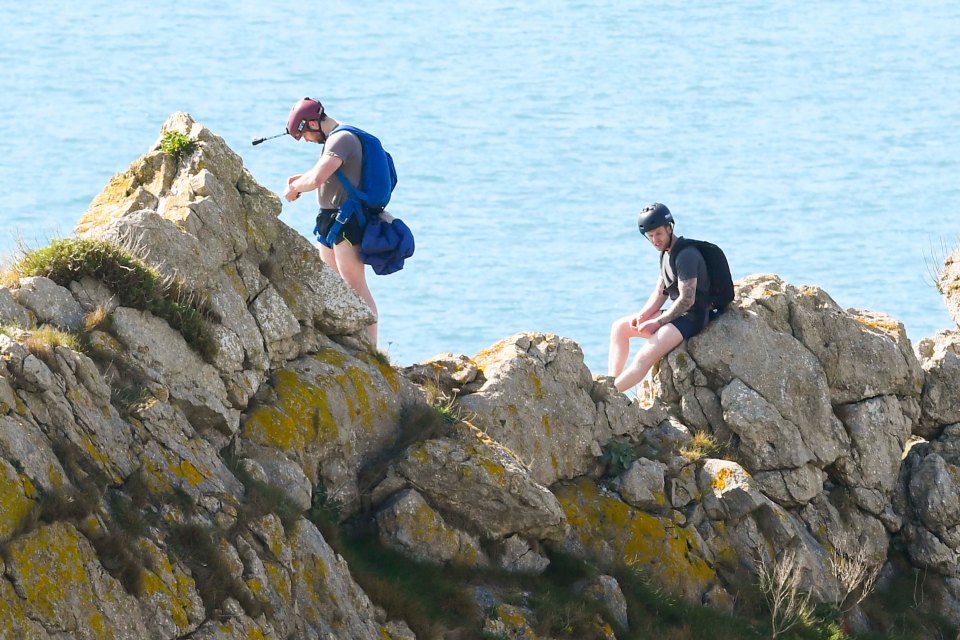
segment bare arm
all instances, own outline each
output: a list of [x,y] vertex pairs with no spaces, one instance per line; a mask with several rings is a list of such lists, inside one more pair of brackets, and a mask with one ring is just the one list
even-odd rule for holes
[[323,154],[315,165],[305,173],[288,177],[286,190],[284,196],[289,202],[298,198],[301,193],[315,190],[330,178],[342,164],[342,160],[335,155]]
[[638,314],[635,322],[639,324],[653,317],[661,308],[663,304],[667,299],[667,295],[663,293],[663,281],[658,277],[657,285]]
[[662,326],[681,316],[692,308],[695,302],[696,296],[697,277],[694,277],[687,280],[682,280],[678,282],[679,297],[675,300],[667,311],[657,318],[658,322]]

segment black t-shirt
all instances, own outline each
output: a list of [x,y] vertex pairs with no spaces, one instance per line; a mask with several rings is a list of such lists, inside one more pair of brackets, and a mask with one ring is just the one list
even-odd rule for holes
[[661,279],[664,285],[663,293],[669,296],[671,300],[676,300],[679,296],[678,282],[697,278],[696,296],[694,305],[704,307],[709,299],[710,279],[705,262],[699,250],[694,246],[684,247],[677,255],[676,260],[677,275],[670,268],[669,252],[662,252],[661,257]]

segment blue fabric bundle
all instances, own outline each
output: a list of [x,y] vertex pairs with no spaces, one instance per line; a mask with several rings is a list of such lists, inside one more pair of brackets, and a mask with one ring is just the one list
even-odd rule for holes
[[377,275],[387,275],[398,271],[403,268],[405,260],[413,255],[415,248],[414,238],[410,229],[403,221],[383,213],[381,216],[369,216],[360,247],[360,256],[364,263],[371,266]]

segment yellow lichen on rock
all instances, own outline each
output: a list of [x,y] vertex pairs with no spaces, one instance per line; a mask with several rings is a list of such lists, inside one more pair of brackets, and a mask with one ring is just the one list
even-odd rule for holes
[[0,459],[0,540],[6,540],[11,534],[17,530],[23,521],[32,510],[35,503],[31,498],[36,492],[33,485],[28,478],[18,473],[6,460]]
[[613,495],[603,494],[594,482],[584,478],[573,484],[561,485],[555,492],[570,526],[570,535],[577,546],[604,561],[643,569],[659,584],[667,589],[697,601],[715,580],[715,572],[696,552],[699,542],[693,532],[677,526],[672,520],[654,516],[632,507]]
[[711,481],[711,485],[714,490],[718,492],[722,492],[725,489],[727,481],[734,475],[734,470],[730,467],[722,467]]
[[87,568],[100,567],[91,544],[72,526],[61,522],[40,528],[13,541],[8,548],[8,570],[22,595],[26,614],[32,619],[82,638],[110,638],[119,636],[113,621],[126,607],[135,606],[135,600],[112,578],[101,570],[91,571]]
[[900,330],[900,326],[898,323],[890,321],[877,320],[861,316],[856,316],[856,320],[860,323],[868,327],[878,329],[884,332],[897,335]]
[[285,451],[302,452],[308,443],[328,443],[337,441],[339,433],[330,411],[326,391],[320,386],[304,381],[294,371],[285,370],[275,373],[274,390],[277,395],[277,404],[257,406],[249,415],[243,426],[243,435],[251,440]]

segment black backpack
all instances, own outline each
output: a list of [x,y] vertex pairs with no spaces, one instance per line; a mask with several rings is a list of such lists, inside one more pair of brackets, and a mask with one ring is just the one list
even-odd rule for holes
[[676,274],[676,260],[680,252],[689,247],[694,247],[700,252],[706,264],[707,271],[710,277],[709,302],[708,307],[716,310],[717,314],[722,313],[734,298],[734,287],[732,277],[726,257],[721,248],[709,242],[684,238],[677,238],[669,253],[670,267],[673,273]]

